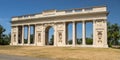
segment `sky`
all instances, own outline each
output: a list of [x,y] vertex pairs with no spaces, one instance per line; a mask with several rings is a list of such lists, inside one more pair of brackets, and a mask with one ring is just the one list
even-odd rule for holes
[[[28,14],[39,13],[45,10],[55,9],[60,10],[68,9],[77,8],[81,8],[88,7],[97,6],[106,5],[107,7],[107,9],[109,13],[108,18],[108,22],[114,23],[118,23],[120,26],[120,0],[0,0],[0,23],[6,30],[5,34],[9,34],[11,30],[11,22],[10,24],[11,18],[12,16],[16,16]],[[86,35],[90,36],[91,32],[90,31],[86,32],[89,33]],[[81,36],[81,34],[78,34],[78,36]],[[71,35],[71,33],[69,37],[73,36]]]

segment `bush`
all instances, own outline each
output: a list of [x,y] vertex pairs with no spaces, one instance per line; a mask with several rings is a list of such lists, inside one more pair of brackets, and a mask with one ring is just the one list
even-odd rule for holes
[[9,45],[10,43],[10,36],[6,35],[4,35],[0,40],[0,45]]
[[86,38],[86,44],[90,45],[93,44],[93,39],[91,38]]
[[9,45],[10,41],[6,39],[1,39],[0,41],[0,45]]

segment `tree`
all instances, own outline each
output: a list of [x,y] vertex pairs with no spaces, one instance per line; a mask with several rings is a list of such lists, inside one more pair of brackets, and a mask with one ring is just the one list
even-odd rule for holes
[[30,43],[34,43],[34,34],[31,34],[30,37]]
[[93,39],[91,38],[86,38],[86,44],[90,45],[93,44]]
[[1,45],[3,41],[3,37],[6,36],[2,33],[6,31],[5,30],[1,24],[0,26],[0,43]]
[[0,27],[0,40],[3,36],[3,32],[5,32],[5,30],[1,24]]
[[9,33],[8,35],[4,35],[1,45],[9,45],[10,43],[11,35]]
[[77,44],[82,44],[82,38],[78,39],[77,37]]
[[72,40],[68,40],[68,44],[72,44]]
[[107,36],[108,34],[108,44],[111,48],[111,45],[118,45],[119,44],[118,41],[120,38],[120,26],[117,24],[112,24],[108,23],[107,26],[108,24],[107,30],[108,28]]
[[50,43],[48,44],[53,45],[54,43],[54,36],[53,34],[51,40],[50,38]]

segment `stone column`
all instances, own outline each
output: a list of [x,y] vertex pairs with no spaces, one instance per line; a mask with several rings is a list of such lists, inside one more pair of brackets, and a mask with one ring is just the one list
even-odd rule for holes
[[107,40],[107,20],[104,21],[105,27],[105,38],[104,47],[108,47]]
[[30,25],[28,25],[28,44],[30,44]]
[[36,32],[36,24],[33,26],[34,38],[33,40],[35,45],[37,45],[36,35],[37,37]]
[[64,40],[63,44],[66,45],[67,41],[67,28],[66,30],[67,26],[65,25],[67,25],[65,21],[64,24],[64,34],[63,32],[64,36],[63,34],[64,39],[62,40]]
[[57,27],[55,22],[54,27],[54,46],[57,46]]
[[11,27],[11,41],[10,45],[13,45],[13,27]]
[[76,43],[76,24],[77,23],[73,22],[73,38],[72,43],[74,47]]
[[82,23],[82,44],[85,45],[86,43],[86,24],[84,20]]
[[16,26],[16,46],[18,43],[18,26]]
[[95,34],[95,20],[93,20],[93,45],[95,46],[96,45],[95,36],[96,32]]
[[42,31],[42,39],[43,43],[42,41],[44,47],[46,45],[45,36],[45,31]]
[[24,46],[24,24],[22,27],[22,43]]
[[42,23],[42,35],[41,33],[42,38],[41,36],[43,46],[45,46],[46,42],[45,39],[45,27]]

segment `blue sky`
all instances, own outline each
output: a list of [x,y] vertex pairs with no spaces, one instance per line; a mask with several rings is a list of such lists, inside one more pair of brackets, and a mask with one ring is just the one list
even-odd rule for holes
[[[112,23],[118,23],[120,26],[120,0],[0,0],[0,24],[3,25],[6,30],[5,34],[6,32],[6,34],[10,33],[11,27],[10,28],[11,24],[10,26],[11,17],[13,16],[17,16],[27,14],[39,13],[43,11],[44,10],[54,9],[61,10],[65,9],[80,8],[89,7],[93,6],[97,6],[106,5],[108,8],[109,13],[108,17],[108,21]],[[90,33],[91,32],[87,31],[88,34],[86,35],[90,35]],[[80,37],[80,34],[79,35]]]

